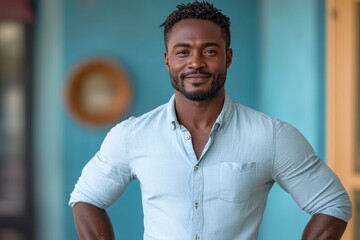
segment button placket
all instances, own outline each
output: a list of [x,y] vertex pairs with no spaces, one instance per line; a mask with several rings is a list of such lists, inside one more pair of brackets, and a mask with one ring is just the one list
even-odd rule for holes
[[181,139],[179,139],[184,147],[188,158],[187,159],[190,164],[191,164],[197,161],[197,159],[193,148],[192,141],[191,142],[192,138],[190,133],[186,128],[182,128],[180,132],[179,131]]
[[201,205],[203,197],[202,195],[203,191],[203,178],[202,169],[199,162],[197,162],[193,167],[193,175],[192,179],[193,183],[192,182],[193,188],[192,186],[193,194],[192,198],[193,202],[192,204],[193,208],[192,214],[193,228],[193,239],[200,240],[200,234],[202,233],[203,219],[203,210]]

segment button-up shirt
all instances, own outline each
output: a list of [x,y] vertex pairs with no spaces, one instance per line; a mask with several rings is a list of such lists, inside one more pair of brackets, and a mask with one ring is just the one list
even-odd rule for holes
[[80,201],[89,203],[101,208],[106,208],[115,202],[124,191],[129,182],[137,178],[140,183],[144,216],[144,240],[173,240],[200,239],[248,240],[257,239],[259,228],[264,211],[268,194],[275,181],[293,197],[300,208],[311,214],[322,213],[348,221],[351,216],[351,206],[348,195],[337,177],[315,153],[302,134],[289,124],[280,121],[240,104],[234,102],[226,95],[223,107],[210,133],[209,138],[200,158],[196,157],[193,147],[191,133],[177,121],[173,96],[169,102],[139,117],[127,119],[114,127],[107,135],[97,153],[85,166],[68,203],[72,206]]

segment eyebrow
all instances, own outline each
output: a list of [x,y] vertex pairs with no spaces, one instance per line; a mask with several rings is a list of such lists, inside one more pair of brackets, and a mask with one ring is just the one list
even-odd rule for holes
[[[204,48],[212,46],[221,47],[218,43],[214,42],[208,42],[201,44],[202,48]],[[174,45],[173,48],[182,47],[188,47],[192,46],[188,43],[178,43]]]
[[221,47],[220,44],[219,44],[215,42],[209,42],[202,44],[202,48],[203,46],[204,48],[207,47],[216,46],[217,47]]

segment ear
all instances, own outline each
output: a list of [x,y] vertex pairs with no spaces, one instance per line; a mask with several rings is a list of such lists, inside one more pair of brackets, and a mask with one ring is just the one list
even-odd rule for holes
[[226,68],[229,68],[232,62],[232,58],[233,52],[231,48],[229,48],[226,53]]
[[168,54],[166,50],[164,53],[164,58],[166,69],[169,70],[169,65]]

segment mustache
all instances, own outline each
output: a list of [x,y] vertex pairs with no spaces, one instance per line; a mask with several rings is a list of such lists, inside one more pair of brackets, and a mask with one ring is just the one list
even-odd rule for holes
[[203,74],[209,76],[209,77],[212,76],[212,73],[204,71],[200,69],[198,70],[196,70],[188,72],[181,73],[180,76],[182,79],[192,74]]

